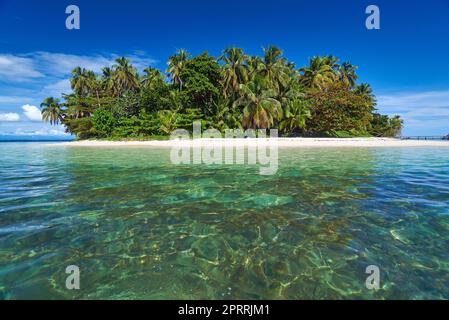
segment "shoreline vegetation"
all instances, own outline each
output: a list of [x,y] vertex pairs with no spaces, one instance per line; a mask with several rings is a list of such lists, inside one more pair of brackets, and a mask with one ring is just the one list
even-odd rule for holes
[[283,56],[283,52],[275,46],[264,47],[262,56],[252,56],[245,54],[242,48],[226,48],[220,57],[212,57],[207,51],[194,57],[182,49],[168,59],[168,67],[165,73],[158,69],[151,67],[144,69],[142,74],[124,57],[116,59],[116,65],[104,67],[100,75],[81,66],[74,68],[70,81],[73,92],[69,94],[61,94],[62,99],[48,97],[41,104],[42,118],[54,125],[63,124],[68,133],[74,134],[78,140],[94,139],[117,140],[165,140],[176,129],[192,130],[192,122],[200,121],[202,130],[213,128],[223,132],[227,129],[279,129],[279,137],[333,137],[340,138],[363,137],[394,137],[400,135],[403,123],[399,116],[390,117],[376,112],[376,98],[369,84],[358,82],[357,67],[347,62],[340,63],[338,58],[331,56],[317,56],[310,59],[308,65],[299,68]]
[[268,145],[280,147],[304,147],[308,148],[321,147],[346,147],[351,148],[366,147],[366,148],[375,147],[449,147],[449,141],[445,140],[404,140],[393,138],[335,138],[331,137],[327,138],[293,138],[231,138],[227,139],[213,138],[205,138],[186,140],[146,140],[140,141],[134,140],[126,141],[100,140],[83,140],[50,144],[48,146],[92,147],[155,147],[168,148],[184,146],[194,147],[229,146],[237,147],[238,146],[268,146]]

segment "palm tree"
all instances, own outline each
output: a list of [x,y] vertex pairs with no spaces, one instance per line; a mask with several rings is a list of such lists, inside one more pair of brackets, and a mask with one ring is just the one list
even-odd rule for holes
[[[81,97],[76,94],[64,95],[65,101],[66,99],[65,105],[67,108],[65,115],[67,118],[74,119],[91,116],[96,108],[92,105],[92,99],[88,97]],[[97,107],[100,105],[98,103]]]
[[50,122],[51,125],[56,125],[62,122],[63,120],[63,112],[61,108],[60,102],[59,100],[52,97],[48,97],[41,103],[40,108],[41,106],[42,119],[47,122]]
[[356,93],[360,95],[373,95],[373,91],[370,85],[366,83],[362,83],[356,87],[355,92]]
[[86,68],[76,67],[72,72],[72,78],[70,79],[71,87],[74,91],[79,97],[84,98],[88,97],[95,94],[97,105],[97,107],[100,107],[100,90],[102,90],[102,82],[97,79],[97,75],[93,71],[85,69]]
[[177,53],[169,58],[168,63],[168,68],[166,72],[171,76],[173,83],[178,84],[179,84],[179,91],[182,91],[183,83],[182,78],[181,80],[181,75],[184,68],[185,64],[190,56],[190,55],[186,50],[182,49],[180,49]]
[[85,97],[91,94],[94,91],[92,90],[96,85],[96,80],[97,82],[96,76],[94,72],[78,66],[72,70],[72,77],[70,80],[72,90],[78,95],[82,97]]
[[153,67],[148,67],[143,70],[144,74],[141,80],[141,84],[144,86],[152,86],[150,85],[156,82],[163,81],[163,74],[160,70]]
[[317,89],[322,90],[331,83],[335,81],[336,77],[337,59],[331,56],[324,57],[316,56],[311,58],[309,62],[309,66],[300,69],[301,75],[301,82],[305,87],[309,88],[313,88]]
[[388,135],[394,137],[400,136],[402,131],[403,123],[404,123],[400,116],[398,115],[397,115],[390,119],[389,124],[389,130]]
[[243,49],[233,47],[225,49],[219,59],[225,63],[223,67],[223,82],[224,96],[227,97],[229,93],[231,94],[235,94],[238,92],[240,84],[245,84],[248,80],[248,71],[247,56],[244,54]]
[[114,83],[113,79],[114,75],[114,71],[112,68],[108,67],[104,67],[103,69],[102,67],[102,73],[101,77],[102,89],[107,93],[113,93],[114,89]]
[[282,112],[281,103],[273,97],[277,94],[274,90],[267,89],[266,80],[256,77],[254,80],[247,84],[240,84],[240,91],[241,97],[233,103],[233,108],[239,107],[243,107],[243,127],[258,129],[256,128],[266,129],[270,128],[276,121],[282,117]]
[[116,59],[116,63],[114,71],[114,75],[113,80],[114,80],[115,90],[118,96],[123,94],[125,92],[131,90],[139,90],[139,84],[137,72],[137,69],[133,67],[129,60],[124,57]]
[[211,123],[214,128],[220,130],[221,133],[226,129],[232,129],[241,128],[242,126],[241,112],[236,108],[232,108],[232,98],[227,98],[222,96],[212,103],[208,110],[208,111],[211,116]]
[[306,94],[306,90],[304,88],[301,84],[299,77],[298,72],[293,66],[287,66],[288,80],[285,87],[282,87],[277,90],[276,100],[280,101],[284,109],[288,107],[287,106],[292,100],[305,98]]
[[159,130],[164,134],[171,134],[177,127],[178,119],[178,115],[177,111],[171,110],[161,110],[157,112],[158,119],[160,124]]
[[362,83],[355,88],[354,92],[359,95],[365,97],[373,107],[375,106],[377,102],[371,86],[370,85],[366,83]]
[[183,106],[181,98],[181,94],[177,91],[170,91],[168,97],[168,98],[170,109],[171,110],[178,112],[180,112],[183,108]]
[[282,56],[282,50],[272,45],[267,48],[263,48],[264,56],[261,62],[260,66],[259,73],[264,77],[277,89],[286,86],[289,78],[287,72],[286,60]]
[[339,60],[337,57],[330,55],[322,57],[323,61],[323,63],[330,66],[333,70],[337,72],[339,69],[340,65],[338,64]]
[[347,62],[344,62],[339,68],[340,80],[351,88],[355,87],[357,78],[359,77],[356,75],[356,70],[358,67],[351,64]]
[[306,125],[306,121],[311,118],[311,114],[308,103],[304,100],[298,99],[294,99],[288,103],[287,107],[286,107],[283,120],[280,122],[279,127],[280,129],[290,133],[298,129],[305,129]]
[[260,71],[262,63],[262,59],[260,57],[256,56],[249,56],[248,58],[247,56],[248,74],[248,80],[250,81],[254,79]]

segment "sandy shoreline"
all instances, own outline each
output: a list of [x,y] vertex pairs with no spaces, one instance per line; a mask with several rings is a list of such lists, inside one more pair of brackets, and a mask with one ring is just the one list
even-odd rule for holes
[[209,146],[213,145],[234,146],[263,145],[277,145],[279,147],[449,147],[449,140],[403,140],[391,138],[279,138],[277,139],[206,139],[184,140],[163,140],[141,141],[112,141],[90,140],[68,142],[53,144],[46,144],[49,146],[92,147],[176,147],[188,145],[193,146]]

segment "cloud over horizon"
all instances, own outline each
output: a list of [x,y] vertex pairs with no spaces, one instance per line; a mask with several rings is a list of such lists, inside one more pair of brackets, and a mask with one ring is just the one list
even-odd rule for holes
[[42,117],[40,109],[35,106],[27,104],[21,107],[23,117],[20,116],[19,113],[14,112],[4,113],[0,113],[0,122],[18,122],[23,120],[24,121],[40,122],[42,121]]
[[[60,131],[52,132],[50,124],[42,122],[40,110],[38,106],[45,97],[52,96],[59,98],[62,93],[71,93],[69,77],[72,70],[78,66],[93,70],[98,73],[104,66],[112,66],[117,58],[124,56],[130,59],[136,68],[140,71],[149,66],[153,65],[158,62],[143,51],[134,51],[127,54],[105,53],[86,55],[81,55],[42,51],[19,54],[0,53],[0,135],[5,133],[5,123],[14,123],[17,128],[24,126],[33,128],[26,131],[38,134],[44,132],[62,133]],[[14,132],[8,129],[8,133]]]
[[[33,81],[37,78],[48,77],[53,77],[60,78],[69,75],[74,68],[79,66],[99,73],[103,67],[114,65],[116,59],[123,56],[115,53],[109,54],[80,55],[39,51],[27,53],[14,55],[10,54],[0,54],[0,77],[13,82]],[[138,70],[142,70],[147,67],[155,64],[158,61],[150,57],[144,52],[140,51],[136,51],[132,53],[123,55],[131,60],[133,64]]]
[[40,109],[35,106],[27,104],[23,106],[22,107],[24,116],[31,121],[42,121],[42,117]]
[[15,113],[0,113],[0,123],[1,121],[10,122],[15,122],[20,120],[20,118],[19,114]]
[[445,135],[449,133],[449,90],[442,90],[440,91],[402,92],[398,92],[397,94],[381,95],[378,96],[378,110],[389,115],[400,115],[405,120],[405,127],[404,134],[409,135]]
[[35,69],[34,63],[33,59],[26,57],[19,56],[8,54],[0,54],[0,77],[5,79],[9,81],[19,82],[28,81],[32,80],[36,78],[40,78],[45,75]]

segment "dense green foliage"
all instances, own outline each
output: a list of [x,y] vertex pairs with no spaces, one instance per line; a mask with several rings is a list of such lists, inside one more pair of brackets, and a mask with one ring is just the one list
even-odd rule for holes
[[392,118],[376,113],[376,99],[369,84],[357,84],[356,66],[346,62],[339,64],[339,60],[332,56],[310,58],[308,66],[298,69],[282,55],[282,51],[273,45],[263,50],[263,57],[246,55],[241,48],[229,48],[217,59],[206,53],[193,57],[184,49],[169,58],[166,74],[156,68],[147,67],[140,76],[127,58],[118,58],[114,66],[103,68],[101,76],[80,66],[74,69],[70,80],[73,93],[63,95],[64,102],[49,96],[41,105],[43,119],[53,124],[63,123],[67,131],[82,139],[94,137],[105,138],[137,138],[168,136],[176,128],[192,129],[193,121],[201,121],[203,128],[215,128],[220,130],[240,128],[264,129],[279,128],[281,136],[397,136],[402,128],[402,120],[397,116]]
[[94,128],[96,134],[100,136],[109,136],[112,132],[114,128],[116,120],[111,111],[102,108],[98,108],[93,114],[92,119],[93,128]]

